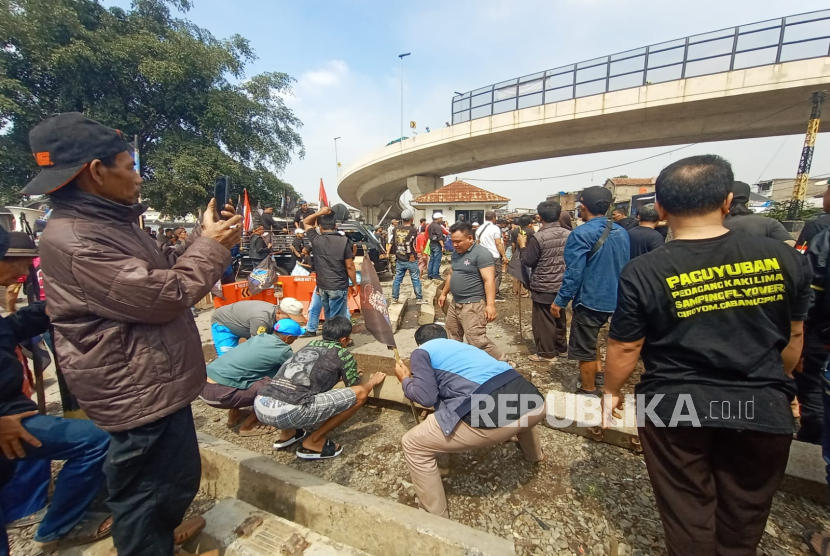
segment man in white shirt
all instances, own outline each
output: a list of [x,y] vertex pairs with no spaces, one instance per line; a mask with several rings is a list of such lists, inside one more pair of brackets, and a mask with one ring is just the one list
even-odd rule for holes
[[485,215],[486,222],[476,230],[476,242],[487,249],[493,257],[495,262],[496,301],[504,301],[504,297],[501,295],[500,290],[502,275],[507,263],[507,259],[501,231],[496,222],[497,217],[495,211],[487,211]]

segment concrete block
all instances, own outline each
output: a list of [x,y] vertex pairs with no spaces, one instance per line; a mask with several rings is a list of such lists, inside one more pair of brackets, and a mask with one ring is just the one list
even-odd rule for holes
[[[202,486],[216,498],[233,497],[298,524],[340,543],[380,556],[397,555],[433,555],[460,556],[515,555],[513,542],[391,501],[356,491],[278,463],[260,454],[200,433],[199,438],[202,463]],[[346,523],[359,523],[360,527],[346,527]]]
[[401,294],[398,299],[399,303],[389,305],[389,316],[393,333],[397,332],[399,327],[408,302],[408,296]]
[[821,446],[797,441],[793,441],[791,445],[788,464],[779,490],[802,496],[823,504],[828,502],[828,488],[824,463]]
[[226,556],[266,556],[293,553],[286,548],[294,546],[306,548],[293,552],[305,556],[366,556],[365,552],[332,540],[297,524],[265,512],[237,499],[229,498],[222,501],[204,515],[206,527],[197,537],[184,546],[189,553],[197,554],[216,549]]

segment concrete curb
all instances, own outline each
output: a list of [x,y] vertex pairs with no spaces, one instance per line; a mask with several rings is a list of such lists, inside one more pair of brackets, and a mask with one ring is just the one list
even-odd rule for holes
[[[378,556],[399,555],[421,556],[438,554],[452,556],[514,555],[515,551],[511,541],[390,501],[356,491],[278,463],[260,454],[199,432],[202,467],[202,488],[215,498],[232,497],[308,528],[335,541]],[[344,524],[360,524],[351,527]]]
[[248,556],[264,554],[302,554],[306,556],[367,556],[367,553],[334,541],[297,524],[265,512],[237,499],[225,499],[216,505],[203,516],[206,521],[206,527],[197,537],[186,544],[185,549],[192,554],[199,554],[216,549],[226,556]]
[[424,303],[420,306],[419,325],[432,324],[435,319],[435,307],[434,303],[438,293],[439,283],[432,283],[423,290],[423,295]]
[[409,299],[407,295],[402,294],[399,298],[399,303],[389,305],[389,314],[391,326],[393,334],[398,330]]

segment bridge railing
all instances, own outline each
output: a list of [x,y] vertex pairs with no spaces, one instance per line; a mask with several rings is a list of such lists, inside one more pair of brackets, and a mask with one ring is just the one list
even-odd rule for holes
[[513,79],[454,96],[452,103],[452,123],[455,124],[519,109],[663,82],[791,61],[830,56],[830,10],[823,10],[745,25],[693,36],[627,51]]

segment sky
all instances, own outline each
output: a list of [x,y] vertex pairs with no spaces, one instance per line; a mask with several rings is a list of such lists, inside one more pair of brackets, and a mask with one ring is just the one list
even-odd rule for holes
[[[321,177],[331,203],[337,199],[337,158],[344,168],[401,135],[401,53],[412,53],[403,60],[403,121],[417,121],[418,132],[442,127],[451,117],[451,101],[455,91],[464,92],[523,75],[699,33],[827,8],[826,0],[802,0],[793,6],[776,0],[468,0],[334,0],[330,1],[246,0],[193,0],[195,7],[183,16],[223,39],[237,33],[249,39],[259,58],[245,70],[248,77],[267,71],[284,71],[296,79],[293,95],[285,100],[304,124],[299,130],[306,148],[305,159],[294,159],[280,176],[309,200],[316,200]],[[447,184],[457,177],[511,199],[510,207],[533,207],[549,194],[580,189],[622,174],[632,177],[655,177],[663,167],[685,155],[718,153],[732,162],[737,179],[751,183],[762,179],[794,178],[805,137],[799,135],[703,144],[616,169],[565,179],[528,182],[487,182],[482,180],[528,178],[560,175],[610,166],[673,150],[677,146],[591,154],[506,165],[444,178]],[[830,174],[830,136],[821,134],[816,145],[812,175]],[[103,4],[128,6],[129,0],[105,0]]]

